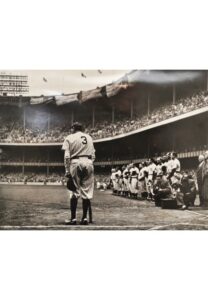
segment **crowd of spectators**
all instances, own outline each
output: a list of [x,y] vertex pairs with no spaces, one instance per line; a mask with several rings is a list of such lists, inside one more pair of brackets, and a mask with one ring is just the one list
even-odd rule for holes
[[9,183],[17,183],[21,182],[25,184],[30,183],[41,183],[45,184],[50,183],[64,184],[66,180],[64,176],[60,174],[56,173],[52,173],[49,175],[44,174],[46,173],[28,173],[24,174],[19,172],[2,172],[0,176],[0,182]]
[[97,174],[95,177],[95,188],[99,190],[105,190],[110,188],[110,182],[109,175],[103,174]]
[[205,90],[201,92],[196,94],[191,97],[181,99],[175,104],[164,105],[157,108],[152,111],[149,115],[145,114],[138,116],[134,120],[127,119],[116,122],[110,124],[106,122],[96,124],[95,128],[87,127],[86,132],[92,135],[94,139],[99,139],[118,135],[127,133],[149,125],[186,113],[206,106],[208,105],[208,94]]
[[[118,135],[127,133],[152,124],[198,109],[208,105],[208,95],[207,91],[202,91],[190,97],[184,98],[177,101],[176,104],[167,104],[156,108],[149,114],[145,114],[139,115],[133,119],[121,119],[113,123],[106,121],[96,123],[94,127],[90,125],[86,126],[86,133],[88,133],[95,139],[99,139],[116,136]],[[8,120],[4,121],[1,117],[0,142],[15,143],[55,143],[62,142],[66,136],[70,131],[70,124],[63,123],[62,125],[56,126],[51,125],[49,130],[45,125],[42,129],[40,126],[24,127],[20,120]]]
[[0,182],[12,183],[19,182],[24,182],[25,176],[21,173],[12,172],[6,173],[4,172],[0,174]]
[[[24,174],[20,172],[2,172],[0,175],[0,182],[7,183],[25,183],[23,184],[32,183],[38,183],[43,184],[52,183],[65,185],[66,183],[66,179],[64,175],[62,174],[56,173],[54,172],[48,175],[46,173],[42,173],[28,172]],[[100,174],[95,176],[95,185],[97,189],[102,189],[100,188],[104,187],[104,189],[109,188],[110,184],[109,175]]]
[[0,131],[0,142],[11,143],[43,143],[52,142],[54,143],[62,141],[66,135],[67,134],[65,133],[70,131],[64,130],[60,127],[53,128],[49,130],[48,130],[44,128],[35,127],[27,128],[26,126],[25,131],[20,121],[15,121],[17,122],[13,122],[12,127],[9,122],[4,124]]

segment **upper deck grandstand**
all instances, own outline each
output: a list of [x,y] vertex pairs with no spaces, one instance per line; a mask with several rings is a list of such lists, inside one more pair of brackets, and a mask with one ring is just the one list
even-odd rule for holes
[[[208,76],[206,71],[132,71],[113,83],[88,91],[58,96],[17,96],[0,96],[0,145],[6,155],[0,163],[4,166],[8,166],[15,162],[16,166],[22,166],[26,168],[32,166],[63,167],[63,155],[60,147],[64,139],[70,132],[71,124],[75,121],[81,121],[85,126],[86,132],[91,134],[95,142],[97,160],[94,165],[103,165],[120,164],[130,160],[137,160],[160,154],[166,151],[179,151],[179,157],[196,157],[200,152],[207,148],[208,142],[207,137],[208,91]],[[11,150],[15,146],[15,151]]]
[[[166,120],[170,120],[175,117],[184,115],[189,112],[196,111],[202,108],[206,108],[208,103],[207,80],[207,73],[202,71],[200,72],[196,71],[192,79],[189,78],[181,82],[167,82],[163,83],[147,82],[131,82],[127,76],[115,83],[109,88],[105,86],[95,90],[86,92],[64,96],[20,97],[1,97],[0,100],[1,107],[0,118],[1,129],[0,134],[0,143],[61,143],[66,135],[70,132],[70,126],[75,121],[81,121],[85,126],[86,132],[90,133],[94,139],[101,141],[106,138],[117,137],[124,135],[160,122]],[[138,73],[136,71],[129,74]],[[111,88],[110,92],[107,91]]]

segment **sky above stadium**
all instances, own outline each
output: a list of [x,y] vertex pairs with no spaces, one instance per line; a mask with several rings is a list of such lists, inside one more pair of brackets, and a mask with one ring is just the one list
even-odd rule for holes
[[28,75],[29,93],[28,95],[36,96],[41,95],[59,95],[63,93],[75,93],[81,91],[89,90],[98,87],[111,83],[113,81],[118,79],[128,72],[128,70],[1,70],[0,72],[4,72],[8,74]]

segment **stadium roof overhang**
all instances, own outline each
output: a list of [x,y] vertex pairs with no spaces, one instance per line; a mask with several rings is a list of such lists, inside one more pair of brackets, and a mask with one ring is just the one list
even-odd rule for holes
[[6,104],[22,106],[25,105],[36,105],[47,104],[52,103],[57,105],[57,106],[74,103],[81,103],[79,104],[87,103],[91,100],[97,100],[108,99],[113,97],[117,95],[124,90],[127,90],[128,88],[139,84],[144,86],[164,86],[176,84],[183,84],[183,83],[195,81],[203,76],[204,71],[192,70],[150,70],[133,70],[124,76],[116,81],[101,87],[94,89],[86,91],[81,91],[77,93],[48,96],[43,95],[34,97],[22,96],[15,97],[7,96],[0,96],[0,104]]

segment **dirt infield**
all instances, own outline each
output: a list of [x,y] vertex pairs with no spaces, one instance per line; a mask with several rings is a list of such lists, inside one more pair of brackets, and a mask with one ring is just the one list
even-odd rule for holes
[[[164,210],[153,205],[155,204],[147,201],[125,199],[121,197],[113,196],[110,191],[104,192],[96,191],[92,205],[95,224],[87,226],[66,226],[63,221],[69,217],[69,203],[66,188],[61,186],[34,186],[0,185],[0,229],[11,230],[21,229],[26,230],[30,229],[37,230],[41,230],[45,229],[50,230],[87,230],[158,230],[200,230],[208,230],[208,210],[204,210],[198,207],[194,207],[187,211],[175,210]],[[78,205],[78,214],[77,219],[81,218],[81,200]]]

